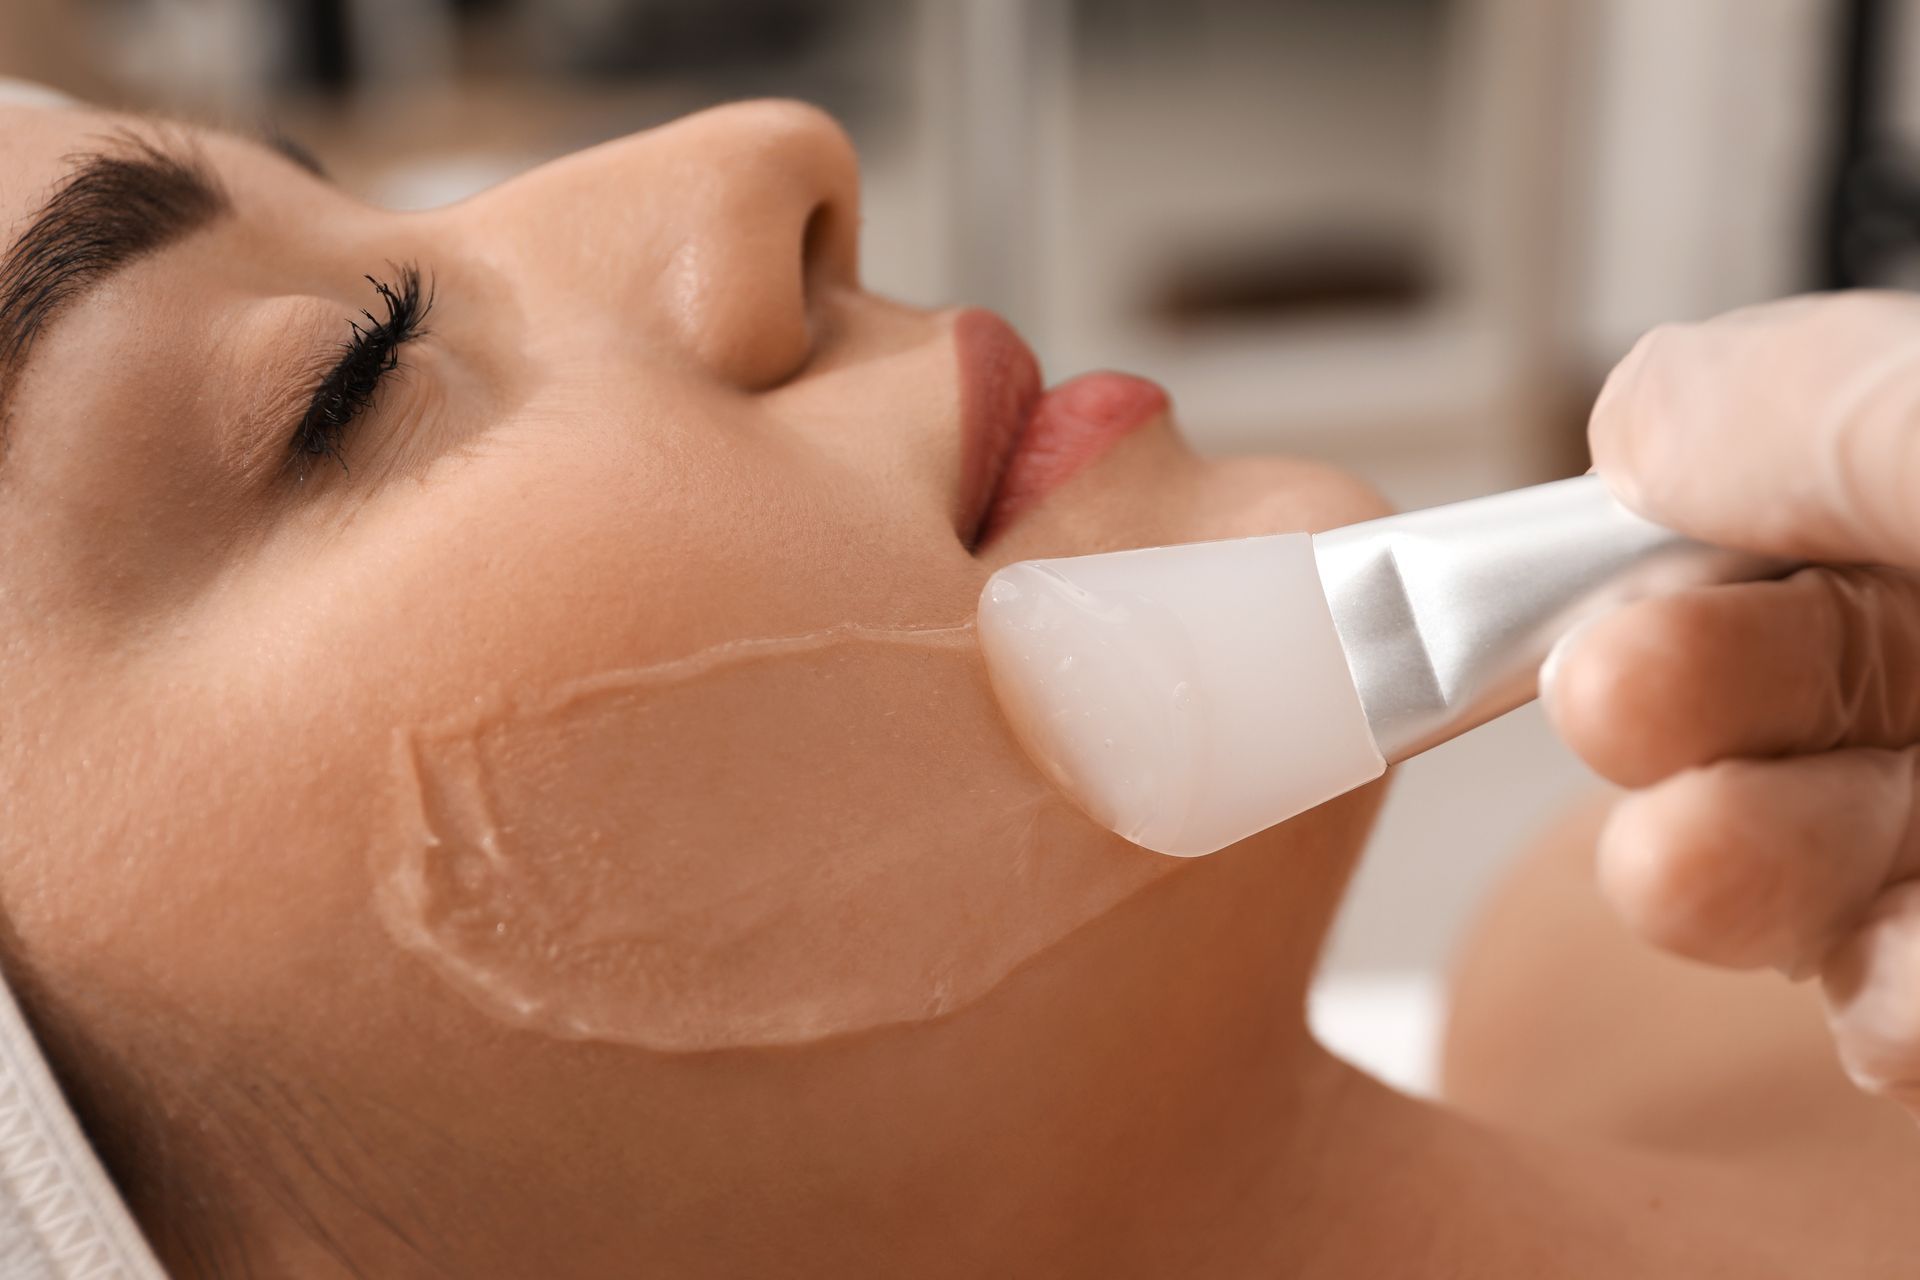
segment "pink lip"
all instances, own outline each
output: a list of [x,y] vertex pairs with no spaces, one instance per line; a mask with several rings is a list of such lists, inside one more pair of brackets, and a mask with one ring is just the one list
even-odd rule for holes
[[989,542],[1077,472],[1107,452],[1117,442],[1166,412],[1169,402],[1165,390],[1147,379],[1117,372],[1105,371],[1082,374],[1041,395],[1024,432],[1020,435],[985,516],[979,542]]
[[998,482],[1042,394],[1041,372],[1037,359],[1012,326],[994,312],[975,308],[962,312],[955,321],[954,334],[960,371],[961,424],[963,455],[958,531],[969,546],[977,542]]
[[1089,372],[1043,392],[1037,359],[1011,326],[992,312],[971,308],[956,319],[955,335],[961,369],[963,452],[960,532],[970,546],[984,545],[1121,439],[1163,414],[1169,405],[1165,391],[1149,380],[1114,372]]

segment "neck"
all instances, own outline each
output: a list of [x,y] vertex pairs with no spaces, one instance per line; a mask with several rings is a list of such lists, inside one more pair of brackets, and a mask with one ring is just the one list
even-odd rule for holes
[[[1695,1186],[1652,1164],[1629,1169],[1605,1155],[1522,1146],[1384,1089],[1324,1055],[1304,1030],[1303,1001],[1323,932],[1373,804],[1367,797],[1319,810],[1282,845],[1239,848],[1181,869],[1029,963],[986,999],[943,1020],[782,1051],[659,1057],[592,1042],[557,1046],[542,1071],[581,1099],[582,1116],[533,1115],[482,1152],[392,1139],[411,1183],[436,1189],[446,1210],[425,1231],[449,1251],[436,1268],[370,1233],[349,1250],[373,1274],[494,1274],[851,1275],[1342,1276],[1457,1273],[1485,1276],[1714,1274],[1647,1256],[1634,1241],[1672,1238]],[[1643,1230],[1648,1186],[1665,1201],[1665,1237]],[[288,1260],[304,1251],[282,1228],[261,1254]],[[516,1119],[496,1098],[490,1114]]]

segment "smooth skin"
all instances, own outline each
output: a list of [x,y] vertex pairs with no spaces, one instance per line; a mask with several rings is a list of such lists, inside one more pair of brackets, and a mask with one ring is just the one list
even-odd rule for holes
[[1678,954],[1734,969],[1775,968],[1795,978],[1819,977],[1840,1059],[1862,1089],[1899,1101],[1920,1119],[1920,571],[1920,302],[1905,294],[1862,293],[1788,300],[1649,334],[1612,375],[1591,421],[1595,466],[1624,502],[1657,521],[1709,541],[1820,564],[1781,581],[1716,587],[1625,608],[1569,638],[1553,662],[1547,706],[1564,736],[1597,772],[1635,792],[1619,805],[1599,842],[1604,891],[1637,935]]
[[[232,195],[236,215],[136,263],[46,333],[12,404],[0,491],[0,758],[7,800],[0,871],[5,965],[144,1226],[176,1275],[551,1277],[666,1276],[1879,1276],[1920,1248],[1920,1228],[1823,1167],[1699,1161],[1587,1136],[1529,1137],[1399,1097],[1327,1057],[1306,1034],[1302,1006],[1318,949],[1380,798],[1371,788],[1206,860],[1166,863],[1083,822],[1035,850],[980,846],[969,859],[989,897],[1012,856],[1047,858],[1062,925],[986,995],[949,1016],[777,1049],[666,1054],[515,1029],[470,1004],[381,925],[371,883],[391,828],[394,736],[501,693],[669,659],[720,641],[846,622],[915,625],[966,617],[988,573],[1014,558],[1339,524],[1381,509],[1362,485],[1296,460],[1201,461],[1165,421],[1129,438],[976,556],[959,536],[959,399],[951,313],[911,311],[859,289],[855,163],[839,130],[796,104],[744,104],[590,150],[449,209],[407,216],[367,208],[251,144],[217,134],[185,135]],[[435,280],[431,327],[344,447],[351,470],[317,468],[293,484],[274,465],[308,383],[369,297],[361,275],[412,259]],[[0,225],[14,231],[81,150],[134,121],[83,111],[0,109]],[[619,795],[555,794],[555,808],[586,825],[672,761],[751,744],[755,728],[718,703],[706,732],[662,742],[635,728]],[[990,908],[909,885],[862,904],[906,954],[969,909],[982,948],[1003,944]],[[1025,766],[1004,738],[923,763],[954,782],[923,793],[928,823],[965,825],[974,771]],[[900,705],[982,709],[991,695],[977,670],[932,687],[888,667],[865,678]],[[920,854],[911,837],[858,826],[823,874],[853,876]],[[728,885],[739,805],[716,794],[700,828],[704,897]],[[776,803],[796,782],[769,765],[755,800]],[[1075,908],[1123,883],[1117,905],[1088,921]]]

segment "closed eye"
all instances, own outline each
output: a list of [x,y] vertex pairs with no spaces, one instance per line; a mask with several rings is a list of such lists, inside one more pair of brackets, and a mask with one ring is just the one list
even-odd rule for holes
[[418,267],[410,264],[398,270],[398,281],[391,284],[367,275],[385,309],[384,317],[363,310],[360,319],[350,322],[351,336],[342,344],[341,355],[317,387],[291,441],[288,462],[302,480],[314,458],[328,456],[347,470],[342,442],[370,405],[383,380],[399,366],[399,350],[408,342],[426,335],[424,321],[434,302],[430,280],[424,287]]

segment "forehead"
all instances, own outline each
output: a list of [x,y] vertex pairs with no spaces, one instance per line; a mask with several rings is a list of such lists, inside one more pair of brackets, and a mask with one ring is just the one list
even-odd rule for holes
[[71,157],[104,142],[114,130],[137,124],[137,118],[81,108],[47,107],[0,102],[0,173],[7,177],[0,185],[0,229],[16,230],[24,218],[40,207],[60,177],[71,167]]

